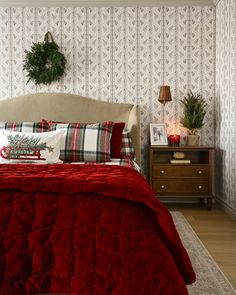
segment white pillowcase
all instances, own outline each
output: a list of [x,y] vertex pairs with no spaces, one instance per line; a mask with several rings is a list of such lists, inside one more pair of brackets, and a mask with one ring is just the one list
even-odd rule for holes
[[62,137],[65,131],[64,129],[59,130],[41,133],[35,133],[17,132],[5,130],[0,130],[0,163],[39,163],[44,164],[51,163],[63,163],[59,160],[60,152],[60,146]]

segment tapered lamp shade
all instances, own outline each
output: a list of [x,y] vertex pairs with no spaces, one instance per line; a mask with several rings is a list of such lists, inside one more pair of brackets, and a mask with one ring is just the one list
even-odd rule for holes
[[165,86],[160,86],[159,99],[157,100],[161,103],[165,105],[166,103],[167,102],[172,100],[171,96],[170,87],[170,86],[163,85]]

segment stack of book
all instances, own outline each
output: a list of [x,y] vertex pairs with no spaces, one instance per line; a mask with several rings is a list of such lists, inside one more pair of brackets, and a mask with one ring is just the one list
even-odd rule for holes
[[191,160],[187,159],[171,159],[170,162],[172,164],[190,164],[191,162]]

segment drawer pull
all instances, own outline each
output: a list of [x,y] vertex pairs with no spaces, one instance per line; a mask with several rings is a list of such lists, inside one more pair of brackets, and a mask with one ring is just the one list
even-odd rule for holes
[[166,172],[163,170],[162,169],[160,173],[163,174]]
[[202,173],[201,169],[200,171],[199,169],[198,174],[201,175]]
[[163,185],[161,185],[161,189],[164,189],[166,187]]
[[201,184],[200,186],[199,184],[198,189],[201,190],[202,188]]

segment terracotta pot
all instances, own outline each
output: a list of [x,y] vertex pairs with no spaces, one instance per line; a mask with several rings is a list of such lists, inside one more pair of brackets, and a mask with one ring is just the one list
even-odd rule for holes
[[195,146],[199,145],[199,141],[200,137],[199,135],[188,135],[188,145],[191,146]]

